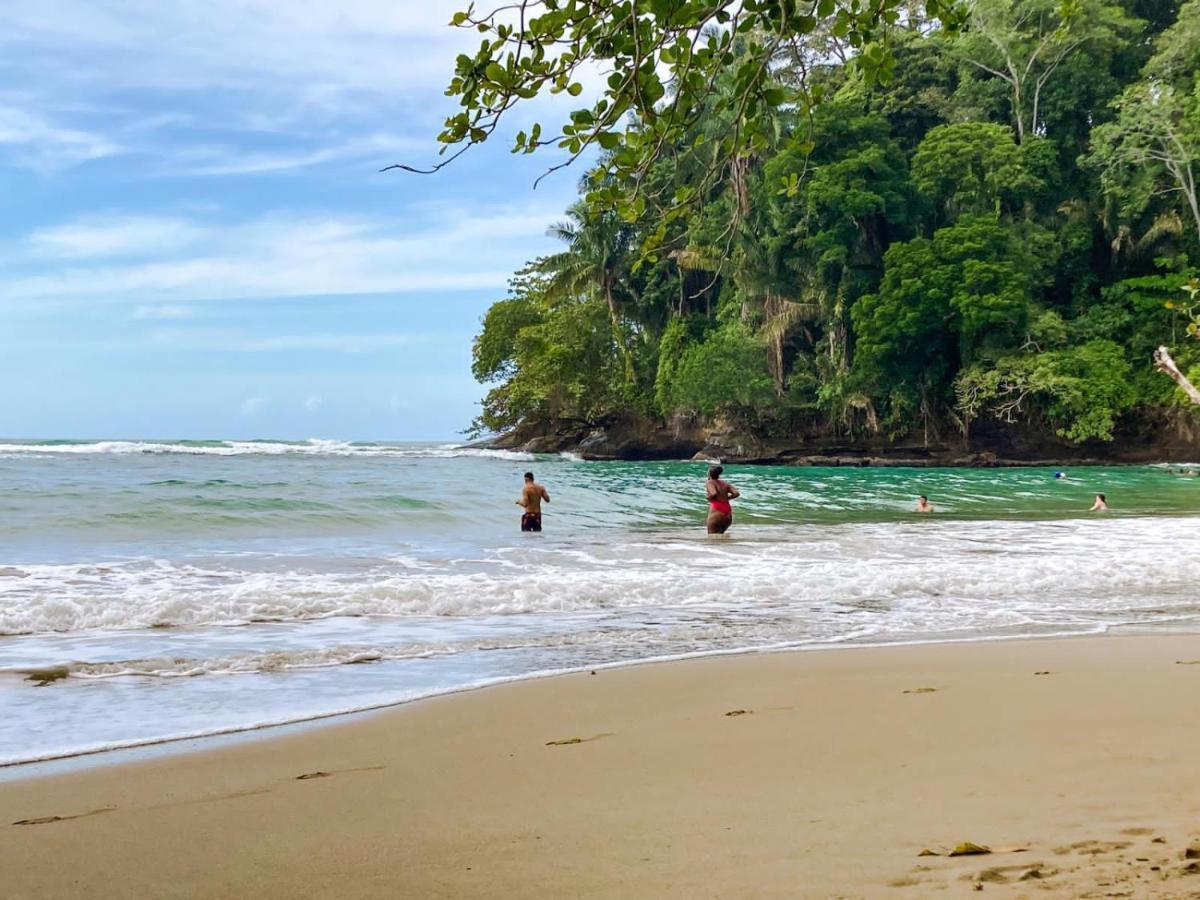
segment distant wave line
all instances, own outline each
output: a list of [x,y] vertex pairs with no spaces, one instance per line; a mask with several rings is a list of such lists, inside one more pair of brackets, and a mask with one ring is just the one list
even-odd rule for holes
[[212,455],[223,456],[256,455],[379,456],[409,458],[443,458],[474,457],[529,461],[535,459],[534,454],[489,448],[454,444],[417,446],[312,439],[304,442],[269,441],[135,441],[118,440],[81,442],[50,441],[0,443],[0,456],[69,454],[136,455]]

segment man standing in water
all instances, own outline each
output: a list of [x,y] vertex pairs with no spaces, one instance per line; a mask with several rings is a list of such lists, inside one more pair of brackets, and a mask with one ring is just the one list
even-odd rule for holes
[[707,533],[712,534],[724,534],[732,523],[732,509],[729,501],[741,496],[735,487],[720,479],[724,469],[720,466],[714,466],[709,469],[706,485],[706,495],[711,507],[706,521]]
[[524,477],[524,485],[521,499],[515,502],[525,510],[521,522],[521,531],[526,532],[542,532],[541,515],[541,504],[544,500],[547,504],[551,501],[545,487],[536,483],[532,472],[525,472]]

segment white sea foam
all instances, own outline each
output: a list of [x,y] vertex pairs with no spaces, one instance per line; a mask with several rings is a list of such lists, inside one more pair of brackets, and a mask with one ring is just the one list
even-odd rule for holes
[[859,525],[798,529],[795,542],[642,540],[633,544],[504,549],[483,558],[438,563],[388,562],[348,571],[248,571],[147,561],[101,566],[25,565],[0,580],[0,633],[12,634],[301,620],[342,616],[465,617],[646,608],[768,609],[816,623],[835,621],[847,628],[857,614],[875,630],[903,632],[994,626],[997,622],[1088,621],[1134,615],[1143,607],[1186,616],[1197,612],[1196,567],[1174,549],[1200,542],[1200,518],[1172,519],[1172,544],[1161,541],[1163,519],[1132,519],[1062,523],[976,522]]
[[[434,644],[407,644],[396,646],[341,646],[292,650],[282,650],[226,656],[204,657],[169,656],[95,662],[73,661],[33,668],[17,668],[12,671],[30,681],[48,681],[63,677],[94,679],[125,677],[189,678],[204,675],[229,675],[278,672],[409,659],[424,659],[473,648],[458,645]],[[479,649],[489,648],[485,643]]]
[[448,459],[466,457],[491,458],[513,460],[533,460],[534,454],[490,448],[459,445],[427,446],[411,446],[380,444],[359,444],[341,441],[313,439],[304,442],[236,441],[190,442],[108,441],[69,443],[0,443],[0,456],[43,455],[153,455],[174,454],[194,456],[298,455],[356,457],[389,457],[425,459]]
[[[593,647],[615,643],[614,635],[603,631],[558,632],[532,630],[524,634],[500,634],[494,637],[468,637],[458,640],[316,646],[210,656],[164,655],[141,658],[92,661],[71,660],[34,666],[20,665],[0,669],[0,675],[14,675],[31,682],[53,682],[61,678],[98,679],[138,677],[153,678],[191,678],[207,675],[267,674],[298,670],[433,658],[469,652],[526,650],[531,648],[557,650]],[[716,638],[723,629],[687,628],[690,640]]]

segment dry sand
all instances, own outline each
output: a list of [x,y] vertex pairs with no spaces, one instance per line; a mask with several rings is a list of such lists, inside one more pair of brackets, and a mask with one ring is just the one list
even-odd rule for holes
[[[1184,859],[1188,845],[1200,846],[1200,636],[1153,636],[887,648],[713,658],[557,677],[441,698],[284,737],[0,785],[0,896],[11,898],[388,897],[922,897],[984,894],[1008,897],[1200,897],[1200,860]],[[967,841],[1005,851],[974,857],[918,856]]]

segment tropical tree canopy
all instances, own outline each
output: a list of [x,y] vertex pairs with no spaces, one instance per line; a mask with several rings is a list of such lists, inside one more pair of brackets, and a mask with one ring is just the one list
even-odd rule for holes
[[[563,249],[531,263],[486,316],[475,350],[475,375],[490,387],[476,427],[491,431],[561,422],[601,425],[620,417],[729,424],[763,435],[970,442],[989,429],[1017,429],[1066,443],[1103,442],[1149,424],[1195,427],[1185,396],[1188,375],[1200,375],[1200,195],[1200,1],[1082,0],[1068,8],[1043,0],[979,0],[965,8],[965,27],[945,28],[924,9],[771,3],[631,2],[544,3],[522,32],[474,11],[460,20],[491,34],[478,59],[461,59],[457,94],[498,114],[535,87],[548,50],[615,63],[607,93],[571,125],[569,150],[593,139],[602,149],[564,223],[552,229]],[[546,60],[547,86],[571,91],[575,77]],[[473,140],[470,108],[465,132],[449,130],[449,141]],[[518,139],[525,152],[543,139],[528,133]],[[1154,370],[1154,356],[1183,389]],[[879,65],[866,58],[886,42]]]

